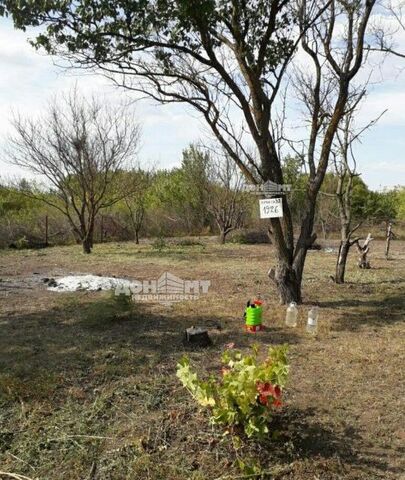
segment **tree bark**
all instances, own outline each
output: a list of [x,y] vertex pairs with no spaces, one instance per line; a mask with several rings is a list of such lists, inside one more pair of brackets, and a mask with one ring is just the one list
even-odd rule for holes
[[83,253],[88,254],[90,254],[92,250],[93,246],[94,234],[94,220],[95,219],[91,220],[89,225],[87,231],[85,229],[85,233],[83,237],[82,243],[83,249]]
[[139,245],[139,234],[138,230],[135,230],[135,244]]
[[302,302],[301,285],[302,278],[298,276],[296,270],[289,265],[280,263],[276,268],[275,279],[279,292],[280,296],[280,300],[283,304],[287,304],[293,302],[300,303]]
[[274,281],[278,290],[281,304],[287,304],[293,302],[300,303],[302,302],[301,287],[301,280],[292,265],[289,265],[288,262],[279,261],[277,267],[274,269],[270,269],[269,274],[270,279]]

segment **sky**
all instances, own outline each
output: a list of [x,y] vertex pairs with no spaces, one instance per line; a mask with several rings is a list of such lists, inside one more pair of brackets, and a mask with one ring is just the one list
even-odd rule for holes
[[[12,131],[10,122],[13,112],[28,116],[40,114],[44,109],[48,100],[56,94],[67,91],[76,84],[82,93],[102,95],[111,102],[121,102],[123,98],[131,100],[130,94],[116,88],[101,76],[69,72],[56,65],[55,60],[45,54],[37,52],[29,45],[27,39],[35,36],[35,31],[22,32],[14,29],[10,19],[0,19],[0,177],[5,179],[20,176],[31,177],[28,173],[7,163],[3,151],[7,136]],[[366,124],[385,110],[387,111],[377,124],[362,137],[361,144],[356,144],[355,151],[359,171],[369,187],[376,190],[405,184],[405,59],[396,59],[392,57],[385,62],[382,68],[377,67],[377,61],[372,67],[375,83],[359,115],[358,125]],[[142,128],[142,136],[139,157],[141,164],[164,168],[171,168],[180,164],[182,150],[192,142],[203,141],[206,128],[195,112],[185,106],[157,105],[145,99],[134,102],[135,116]]]

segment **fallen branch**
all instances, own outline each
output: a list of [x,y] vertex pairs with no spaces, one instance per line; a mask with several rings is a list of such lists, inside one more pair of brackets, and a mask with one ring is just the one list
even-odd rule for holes
[[3,476],[17,480],[36,480],[29,477],[24,476],[24,475],[8,472],[6,472],[0,471],[0,477],[5,477]]

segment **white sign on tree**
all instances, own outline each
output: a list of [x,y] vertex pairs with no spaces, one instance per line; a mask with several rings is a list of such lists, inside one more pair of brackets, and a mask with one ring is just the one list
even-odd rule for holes
[[260,200],[260,218],[274,218],[283,217],[283,213],[282,198],[273,198],[269,199],[264,199]]

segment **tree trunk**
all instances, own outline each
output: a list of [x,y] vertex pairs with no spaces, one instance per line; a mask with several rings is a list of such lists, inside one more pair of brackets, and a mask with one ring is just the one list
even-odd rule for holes
[[343,284],[345,281],[345,271],[347,259],[350,247],[350,242],[347,240],[342,240],[339,247],[339,251],[337,259],[335,275],[335,283],[339,284]]
[[278,262],[275,269],[272,268],[268,273],[269,277],[276,285],[279,295],[281,304],[287,304],[293,302],[298,304],[302,303],[302,295],[301,288],[304,265],[308,248],[316,239],[316,234],[312,234],[314,208],[310,208],[302,222],[300,235],[294,250],[293,243],[293,231],[292,222],[286,222],[286,228],[287,234],[281,234],[281,230],[276,222],[272,222],[271,231],[269,228],[269,233],[278,253]]
[[83,253],[90,254],[92,250],[93,246],[94,234],[94,221],[95,220],[91,221],[87,231],[82,242],[83,248]]
[[226,242],[226,237],[227,233],[223,230],[222,231],[221,229],[220,234],[219,240],[220,244],[225,244]]
[[139,244],[139,234],[138,230],[135,230],[135,242],[138,246]]
[[90,244],[92,243],[89,238],[90,237],[87,237],[82,241],[83,253],[88,254],[92,253],[91,252],[92,245]]
[[339,207],[340,209],[341,231],[341,237],[338,254],[336,262],[335,275],[334,279],[335,283],[340,284],[345,283],[345,273],[347,261],[348,256],[350,248],[352,244],[350,239],[351,235],[350,226],[350,218],[351,214],[349,205],[344,205],[341,200],[341,197],[338,196]]
[[287,304],[293,302],[300,303],[302,302],[301,289],[301,278],[298,278],[295,270],[289,265],[280,263],[276,268],[275,277],[275,281],[277,285],[280,296],[280,300],[282,304]]
[[287,304],[293,302],[300,304],[302,302],[301,287],[301,282],[302,278],[297,273],[293,266],[284,261],[280,260],[276,268],[269,271],[269,276],[276,284],[280,297],[280,304]]

